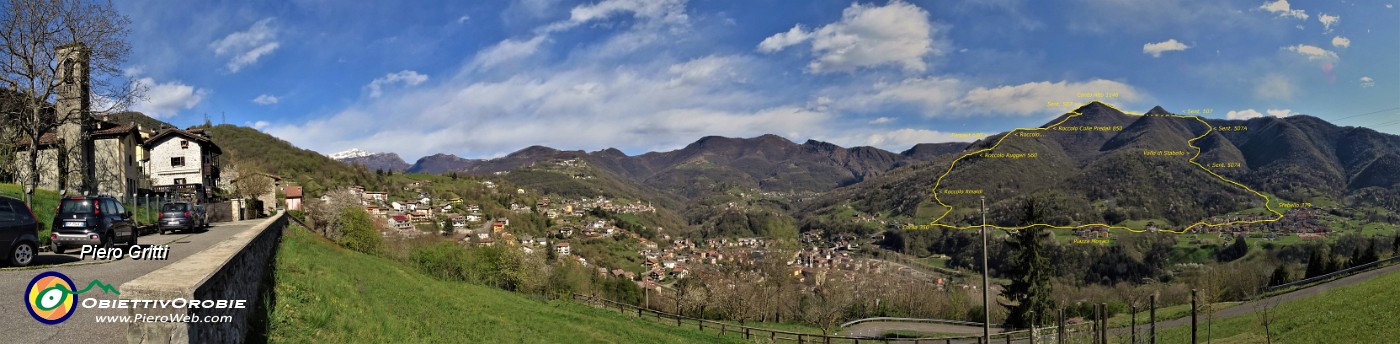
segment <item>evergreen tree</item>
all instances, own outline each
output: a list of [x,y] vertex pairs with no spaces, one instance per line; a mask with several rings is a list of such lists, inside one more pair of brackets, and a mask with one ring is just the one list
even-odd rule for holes
[[1326,260],[1326,268],[1324,274],[1336,272],[1341,270],[1345,268],[1343,264],[1342,257],[1329,254]]
[[1375,247],[1377,246],[1373,239],[1372,241],[1368,241],[1367,245],[1358,262],[1357,265],[1365,264],[1374,262],[1379,261],[1378,253],[1376,251]]
[[1363,250],[1359,247],[1354,249],[1353,248],[1353,253],[1347,263],[1346,268],[1350,268],[1358,266],[1364,263],[1363,260]]
[[1327,258],[1330,257],[1323,253],[1321,248],[1315,248],[1311,253],[1309,257],[1308,264],[1306,269],[1305,278],[1311,278],[1327,274],[1330,263]]
[[1249,248],[1247,241],[1246,243],[1245,235],[1241,234],[1241,235],[1236,236],[1230,246],[1220,251],[1217,255],[1218,260],[1223,261],[1232,261],[1243,257],[1248,254]]
[[[1053,317],[1056,307],[1055,302],[1051,297],[1053,290],[1050,280],[1053,273],[1047,257],[1045,245],[1047,234],[1043,227],[1034,227],[1015,231],[1007,241],[1013,252],[1009,268],[1012,281],[1003,294],[1011,303],[1002,305],[1011,309],[1005,325],[1016,328],[1026,328],[1031,326],[1048,324]],[[1044,214],[1035,201],[1031,200],[1026,203],[1023,223],[1033,224],[1043,220]]]
[[1397,232],[1392,245],[1392,256],[1400,255],[1400,232]]
[[1275,286],[1285,284],[1291,282],[1290,277],[1288,272],[1284,265],[1279,265],[1274,271],[1270,277],[1269,286]]

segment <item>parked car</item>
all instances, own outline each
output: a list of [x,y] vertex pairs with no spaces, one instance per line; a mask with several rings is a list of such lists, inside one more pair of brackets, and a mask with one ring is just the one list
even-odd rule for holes
[[178,230],[183,231],[189,231],[203,226],[203,213],[197,210],[197,205],[190,202],[170,202],[162,205],[160,209],[158,224],[158,228],[160,235]]
[[195,206],[195,213],[197,218],[200,219],[200,227],[205,228],[209,227],[209,222],[207,210],[205,205],[201,204]]
[[52,224],[51,245],[54,253],[62,253],[69,248],[79,247],[83,245],[98,245],[103,248],[110,248],[119,240],[130,246],[137,245],[139,234],[131,213],[116,199],[110,196],[75,196],[62,198]]
[[10,197],[0,196],[0,242],[6,253],[6,260],[10,266],[19,267],[27,266],[32,263],[38,252],[38,233],[41,225],[33,214],[32,210],[22,201]]

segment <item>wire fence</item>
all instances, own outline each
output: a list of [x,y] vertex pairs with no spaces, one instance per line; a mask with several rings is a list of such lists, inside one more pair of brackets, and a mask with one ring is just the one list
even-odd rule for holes
[[[969,335],[957,335],[934,337],[912,337],[895,335],[882,337],[863,337],[804,333],[739,325],[720,321],[696,318],[649,309],[588,295],[573,294],[573,299],[596,307],[613,310],[642,319],[683,328],[694,328],[702,332],[710,332],[720,336],[730,336],[763,343],[908,343],[919,344],[986,343],[981,336]],[[990,343],[1100,343],[1104,335],[1095,324],[1104,322],[1084,322],[1086,323],[1065,324],[1031,330],[1027,329],[1003,332],[992,334]]]

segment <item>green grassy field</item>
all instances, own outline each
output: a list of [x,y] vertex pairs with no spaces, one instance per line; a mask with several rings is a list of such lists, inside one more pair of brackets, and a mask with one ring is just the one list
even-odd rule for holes
[[275,305],[268,316],[268,339],[272,342],[361,343],[438,343],[455,342],[532,343],[696,343],[737,342],[733,339],[626,317],[616,312],[567,301],[541,301],[517,294],[482,286],[436,280],[390,260],[361,254],[338,247],[294,225],[285,231],[276,264]]
[[[51,223],[54,217],[57,207],[59,197],[57,193],[51,190],[39,189],[35,193],[35,198],[33,206],[31,207],[37,220],[43,224],[39,235],[43,244],[47,244],[48,238],[51,228]],[[0,195],[23,199],[23,187],[15,184],[0,184]]]
[[[1360,284],[1333,289],[1293,302],[1280,304],[1270,310],[1271,319],[1270,332],[1274,343],[1376,343],[1389,342],[1400,337],[1400,327],[1395,326],[1393,315],[1400,311],[1400,298],[1396,297],[1394,286],[1400,283],[1400,273],[1392,273]],[[1264,328],[1257,313],[1215,320],[1211,335],[1214,343],[1266,343]],[[1189,342],[1189,327],[1179,327],[1163,332],[1161,343],[1180,343]],[[1201,341],[1205,341],[1203,330],[1198,334]]]
[[[1166,321],[1190,316],[1190,304],[1186,304],[1158,308],[1156,313],[1157,321]],[[1132,325],[1132,314],[1117,314],[1109,319],[1109,328],[1128,327]],[[1139,311],[1136,320],[1139,326],[1147,326],[1150,318],[1150,311]],[[1224,302],[1210,305],[1214,310],[1219,310],[1231,307],[1239,304],[1241,302]],[[1204,321],[1205,314],[1203,310],[1197,319]]]

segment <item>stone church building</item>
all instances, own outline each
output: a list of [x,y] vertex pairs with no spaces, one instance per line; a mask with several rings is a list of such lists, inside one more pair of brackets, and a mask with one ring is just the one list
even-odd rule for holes
[[[61,62],[57,74],[60,81],[54,106],[48,109],[59,123],[57,130],[40,135],[38,147],[31,147],[27,139],[17,144],[14,158],[16,182],[26,185],[34,172],[39,175],[38,188],[64,191],[68,194],[102,194],[120,196],[152,191],[183,194],[201,202],[210,194],[219,177],[217,160],[222,151],[199,129],[184,130],[160,128],[160,132],[145,130],[135,123],[121,124],[108,121],[105,115],[95,116],[91,109],[89,50],[84,44],[76,43],[60,46],[55,52]],[[37,172],[29,169],[30,154],[38,154]],[[151,151],[165,152],[161,157],[170,161],[152,161]]]

